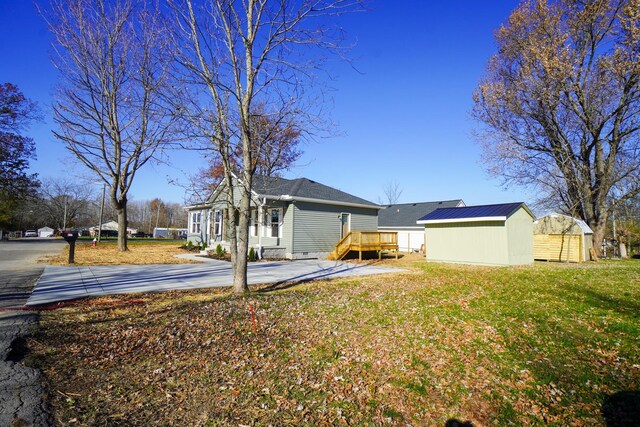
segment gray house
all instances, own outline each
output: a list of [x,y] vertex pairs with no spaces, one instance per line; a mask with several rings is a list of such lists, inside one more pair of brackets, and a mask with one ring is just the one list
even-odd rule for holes
[[[350,194],[305,178],[289,179],[274,177],[255,176],[253,180],[251,207],[250,235],[249,246],[255,248],[261,257],[297,259],[308,258],[324,258],[331,252],[340,239],[351,231],[376,231],[378,226],[378,213],[380,206]],[[228,249],[228,230],[225,219],[227,205],[225,184],[221,184],[212,193],[205,203],[187,207],[189,213],[188,240],[196,244],[205,242],[211,249],[219,244]],[[234,186],[242,185],[241,180],[235,179]]]
[[397,204],[388,205],[379,211],[378,227],[378,231],[385,232],[394,232],[398,233],[398,242],[399,250],[406,252],[418,251],[424,248],[424,226],[416,223],[417,220],[439,208],[452,208],[465,206],[464,202],[460,199],[455,200]]

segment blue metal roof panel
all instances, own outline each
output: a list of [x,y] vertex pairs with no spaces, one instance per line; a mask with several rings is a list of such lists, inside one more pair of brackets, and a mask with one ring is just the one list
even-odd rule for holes
[[521,202],[518,202],[516,203],[497,204],[489,205],[471,206],[452,208],[440,208],[422,217],[417,221],[447,220],[481,218],[494,217],[507,217],[513,213],[525,203]]

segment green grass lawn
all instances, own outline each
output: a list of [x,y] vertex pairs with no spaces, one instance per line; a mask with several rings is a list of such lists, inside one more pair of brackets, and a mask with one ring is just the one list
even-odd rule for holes
[[[408,269],[403,273],[346,280],[322,281],[236,298],[221,290],[143,295],[144,303],[128,304],[132,296],[89,301],[42,315],[40,335],[31,340],[28,362],[41,368],[48,379],[57,422],[62,425],[240,425],[443,425],[449,420],[471,421],[474,425],[602,425],[639,416],[640,390],[640,261],[591,263],[586,265],[538,264],[531,267],[495,268],[433,264],[407,259],[382,263]],[[249,307],[254,306],[257,320],[255,332]]]

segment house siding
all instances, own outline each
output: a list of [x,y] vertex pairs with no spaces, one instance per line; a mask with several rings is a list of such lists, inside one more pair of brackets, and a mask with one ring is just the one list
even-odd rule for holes
[[292,204],[293,229],[291,250],[290,254],[294,257],[304,256],[304,252],[318,256],[326,256],[340,239],[341,226],[339,213],[351,213],[351,231],[377,231],[378,222],[377,209],[371,209],[328,205],[304,202],[296,202]]

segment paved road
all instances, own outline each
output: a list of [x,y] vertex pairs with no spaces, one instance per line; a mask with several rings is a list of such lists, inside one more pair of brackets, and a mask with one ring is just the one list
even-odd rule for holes
[[60,240],[31,238],[9,241],[0,241],[0,426],[21,425],[47,426],[52,424],[47,409],[40,374],[37,370],[26,367],[19,363],[23,355],[25,337],[34,331],[37,326],[38,318],[36,313],[23,311],[2,311],[8,307],[22,307],[30,297],[33,287],[44,270],[44,266],[35,262],[42,256],[59,253],[66,243]]
[[[47,266],[27,303],[29,305],[37,305],[92,296],[130,293],[231,286],[232,282],[231,263],[188,255],[180,255],[186,258],[192,258],[205,262],[201,264],[185,264],[75,267],[61,266]],[[301,282],[321,279],[398,272],[398,269],[322,260],[301,260],[297,261],[271,261],[248,264],[248,284]]]

